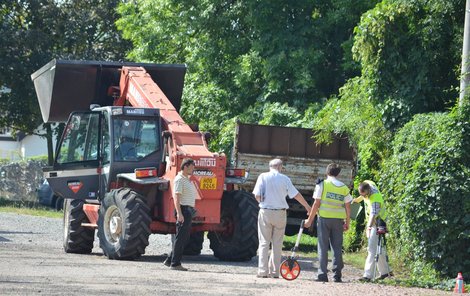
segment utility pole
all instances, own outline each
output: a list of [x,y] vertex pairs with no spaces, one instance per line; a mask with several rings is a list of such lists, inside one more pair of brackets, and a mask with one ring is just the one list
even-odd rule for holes
[[470,46],[470,0],[466,0],[465,14],[464,33],[463,42],[462,59],[461,74],[460,91],[459,102],[459,106],[463,105],[465,97],[467,93],[467,88],[469,84],[470,80],[470,66],[469,62]]

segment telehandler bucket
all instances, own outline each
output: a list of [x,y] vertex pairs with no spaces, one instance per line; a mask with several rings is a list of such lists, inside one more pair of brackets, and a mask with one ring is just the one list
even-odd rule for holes
[[186,65],[174,64],[158,64],[118,62],[84,61],[60,60],[54,59],[35,72],[31,75],[35,88],[44,122],[63,122],[67,120],[70,113],[74,111],[88,111],[91,104],[98,104],[103,107],[113,105],[113,98],[107,95],[109,86],[119,86],[120,73],[122,66],[143,67],[170,100],[178,112],[180,107],[186,69]]

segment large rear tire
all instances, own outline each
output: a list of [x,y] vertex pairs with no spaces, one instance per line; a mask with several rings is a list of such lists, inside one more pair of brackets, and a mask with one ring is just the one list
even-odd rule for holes
[[151,233],[150,226],[151,220],[150,213],[150,209],[146,204],[142,196],[129,188],[121,188],[112,191],[106,194],[99,211],[98,228],[98,236],[100,240],[100,246],[106,256],[110,259],[133,260],[138,258],[145,253],[145,249],[149,243],[148,238]]
[[204,237],[204,231],[199,231],[201,232],[197,232],[191,233],[189,240],[185,247],[183,254],[183,255],[187,255],[192,256],[200,255],[203,247]]
[[82,223],[89,223],[89,221],[83,210],[83,206],[84,202],[82,200],[72,199],[66,199],[64,206],[64,213],[63,224],[64,228],[63,245],[66,253],[75,253],[86,254],[91,253],[93,246],[95,229],[82,226]]
[[258,248],[257,218],[259,209],[256,201],[253,195],[244,191],[233,191],[231,192],[224,192],[222,199],[221,212],[221,222],[225,229],[223,232],[209,232],[208,237],[210,240],[210,248],[214,251],[214,256],[221,260],[230,261],[248,261],[255,256]]

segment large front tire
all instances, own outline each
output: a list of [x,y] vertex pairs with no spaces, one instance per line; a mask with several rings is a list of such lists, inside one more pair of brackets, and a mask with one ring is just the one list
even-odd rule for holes
[[64,206],[64,211],[63,224],[64,228],[63,245],[66,253],[73,253],[86,254],[91,253],[93,248],[94,236],[95,229],[82,226],[82,223],[89,223],[89,221],[83,210],[83,206],[84,202],[82,200],[72,199],[66,199]]
[[255,256],[258,248],[257,218],[259,209],[256,201],[253,195],[244,191],[233,191],[231,192],[224,192],[222,199],[221,212],[221,222],[225,229],[223,232],[209,232],[208,237],[210,240],[210,248],[214,251],[214,256],[221,260],[230,261],[248,261]]
[[150,209],[146,204],[142,196],[136,192],[128,188],[120,188],[122,189],[113,190],[105,195],[100,209],[98,223],[98,236],[100,240],[100,246],[106,256],[110,259],[133,260],[138,258],[145,253],[145,249],[149,243],[148,239],[151,232],[150,227],[151,220],[150,213]]

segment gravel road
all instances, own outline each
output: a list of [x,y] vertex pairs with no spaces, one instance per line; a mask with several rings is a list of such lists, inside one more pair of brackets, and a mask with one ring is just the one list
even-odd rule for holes
[[311,258],[300,258],[302,272],[298,279],[290,282],[282,279],[256,279],[256,270],[257,258],[253,258],[250,262],[237,263],[220,261],[213,257],[206,238],[201,256],[183,257],[183,265],[189,268],[189,272],[173,271],[163,265],[164,255],[170,248],[170,237],[162,235],[151,235],[150,244],[142,258],[136,261],[127,261],[109,260],[104,256],[96,239],[92,255],[65,254],[62,248],[62,220],[9,213],[0,213],[0,295],[183,295],[187,296],[198,295],[375,295],[452,295],[445,292],[432,290],[386,286],[378,284],[363,284],[354,280],[361,276],[361,271],[347,266],[344,270],[344,283],[317,283],[312,281],[317,262]]

